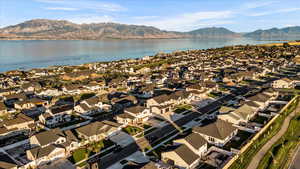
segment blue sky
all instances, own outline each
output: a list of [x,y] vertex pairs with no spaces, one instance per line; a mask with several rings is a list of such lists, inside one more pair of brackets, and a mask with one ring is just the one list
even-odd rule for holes
[[199,28],[216,26],[217,27],[224,27],[237,32],[243,32],[252,31],[258,29],[266,29],[274,27],[283,27],[300,25],[300,0],[208,0],[130,0],[54,0],[0,0],[0,27],[4,27],[10,25],[19,23],[27,20],[40,18],[47,19],[53,19],[68,20],[77,23],[83,23],[114,22],[128,24],[132,24],[154,26],[164,30],[179,31],[189,31]]

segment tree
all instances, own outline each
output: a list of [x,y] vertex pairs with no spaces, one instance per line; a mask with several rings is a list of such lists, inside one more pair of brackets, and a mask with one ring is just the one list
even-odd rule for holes
[[286,48],[290,47],[289,43],[283,43],[283,47]]

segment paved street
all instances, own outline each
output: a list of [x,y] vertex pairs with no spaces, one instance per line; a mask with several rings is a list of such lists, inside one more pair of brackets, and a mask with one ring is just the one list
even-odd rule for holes
[[291,163],[289,167],[289,169],[300,169],[300,146],[299,146],[296,153],[295,154]]
[[274,144],[284,135],[287,130],[289,126],[289,124],[291,120],[296,114],[296,113],[300,111],[300,105],[298,105],[295,111],[294,111],[288,115],[284,121],[282,126],[279,132],[268,141],[260,150],[254,157],[247,168],[248,169],[257,169],[258,166],[260,162],[265,155]]
[[[89,162],[100,161],[100,168],[107,168],[117,162],[131,155],[137,151],[139,150],[139,146],[140,144],[144,144],[145,140],[149,142],[150,144],[154,142],[160,138],[167,135],[176,129],[173,125],[169,124],[165,126],[157,129],[145,136],[145,139],[140,139],[135,142],[128,145],[118,152],[110,154],[104,157],[96,157],[90,160],[89,161]],[[221,103],[227,101],[228,101],[234,98],[234,95],[228,95],[224,97],[198,110],[198,111],[203,112],[209,113],[218,109],[221,104],[215,104],[216,102]],[[201,116],[202,114],[195,112],[193,112],[182,118],[176,121],[175,120],[175,125],[182,126],[197,118]]]

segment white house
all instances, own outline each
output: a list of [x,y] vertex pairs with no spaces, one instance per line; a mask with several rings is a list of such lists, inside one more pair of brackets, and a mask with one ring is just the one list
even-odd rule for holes
[[137,106],[133,106],[135,107],[131,107],[124,109],[124,113],[116,116],[116,120],[121,124],[128,125],[128,124],[135,125],[143,123],[147,121],[152,114],[151,115],[150,109],[146,108],[147,107]]
[[220,119],[218,119],[214,122],[204,126],[198,127],[193,128],[193,132],[196,133],[200,134],[206,141],[217,146],[221,147],[225,145],[228,142],[236,135],[238,130],[237,128],[233,126],[233,124]]

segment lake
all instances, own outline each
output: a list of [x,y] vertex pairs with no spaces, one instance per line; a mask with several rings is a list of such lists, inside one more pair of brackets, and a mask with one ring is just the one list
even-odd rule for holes
[[42,41],[38,40],[22,41],[0,41],[0,72],[18,69],[41,68],[56,65],[76,65],[86,63],[101,61],[111,61],[132,58],[140,58],[144,56],[148,56],[153,55],[159,52],[171,52],[176,50],[203,49],[214,48],[233,45],[237,45],[271,43],[276,41],[257,41],[252,39],[240,38],[234,39],[211,39],[207,40],[199,39],[160,39],[138,40],[116,40],[94,41],[72,40],[74,41],[56,41],[50,40]]

